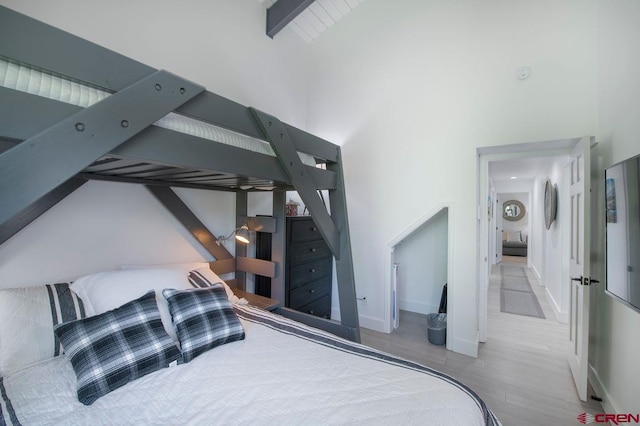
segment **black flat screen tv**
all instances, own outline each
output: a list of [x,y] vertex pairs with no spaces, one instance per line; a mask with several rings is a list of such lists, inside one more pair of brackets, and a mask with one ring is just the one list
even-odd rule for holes
[[606,233],[606,292],[636,310],[640,312],[640,155],[613,165],[605,170]]

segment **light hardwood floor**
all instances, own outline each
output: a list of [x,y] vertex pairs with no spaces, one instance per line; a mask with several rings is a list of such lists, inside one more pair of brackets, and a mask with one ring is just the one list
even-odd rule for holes
[[[478,393],[505,426],[514,425],[578,425],[577,416],[584,412],[593,414],[603,412],[600,404],[595,401],[581,402],[575,389],[566,356],[568,325],[557,322],[544,292],[531,270],[527,269],[527,274],[547,319],[542,319],[500,312],[500,271],[494,267],[490,280],[488,304],[488,341],[480,345],[478,359],[469,357],[446,350],[445,346],[431,345],[427,339],[426,315],[401,311],[400,327],[390,334],[361,329],[362,343],[423,364],[451,375],[464,383]],[[522,264],[524,258],[504,257],[503,264]]]

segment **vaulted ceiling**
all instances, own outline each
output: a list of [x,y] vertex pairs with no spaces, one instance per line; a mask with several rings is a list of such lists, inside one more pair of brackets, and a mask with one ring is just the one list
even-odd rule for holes
[[356,8],[366,0],[257,0],[268,8],[267,33],[270,37],[274,37],[277,32],[284,27],[291,29],[306,42],[310,42]]

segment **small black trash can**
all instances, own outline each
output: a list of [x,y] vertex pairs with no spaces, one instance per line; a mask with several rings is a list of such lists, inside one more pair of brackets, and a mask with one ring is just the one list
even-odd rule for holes
[[446,340],[446,323],[447,313],[433,313],[427,315],[428,337],[428,341],[433,344],[437,345],[441,345],[445,344]]

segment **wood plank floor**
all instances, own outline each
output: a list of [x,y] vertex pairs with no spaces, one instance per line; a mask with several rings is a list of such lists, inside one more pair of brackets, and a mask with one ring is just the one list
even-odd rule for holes
[[[593,401],[581,402],[575,389],[565,352],[568,338],[568,325],[557,322],[544,292],[531,270],[527,269],[527,274],[533,289],[543,309],[546,319],[542,319],[500,312],[500,269],[494,267],[490,280],[488,304],[488,341],[480,345],[478,359],[469,357],[446,350],[445,346],[431,345],[427,339],[426,315],[401,311],[400,327],[390,334],[361,329],[362,343],[442,371],[460,380],[479,394],[504,425],[578,425],[577,416],[584,412],[594,414],[603,412],[600,403]],[[502,264],[522,264],[524,258],[505,257]]]

